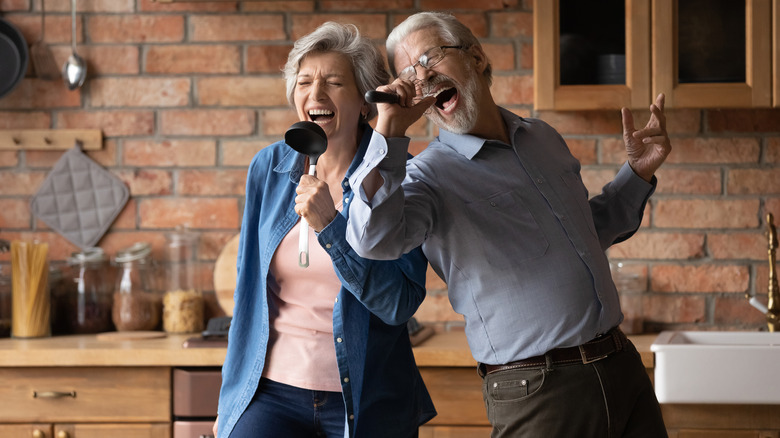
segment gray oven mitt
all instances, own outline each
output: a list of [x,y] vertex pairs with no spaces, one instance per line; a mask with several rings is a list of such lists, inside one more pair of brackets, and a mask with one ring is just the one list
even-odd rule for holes
[[94,246],[108,229],[129,199],[129,190],[123,182],[84,154],[78,145],[66,152],[56,163],[31,201],[31,208],[34,215],[71,242],[83,249]]

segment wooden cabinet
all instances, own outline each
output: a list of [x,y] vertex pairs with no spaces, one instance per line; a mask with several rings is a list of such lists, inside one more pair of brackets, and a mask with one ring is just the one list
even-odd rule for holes
[[0,389],[0,436],[7,438],[93,438],[113,436],[121,436],[125,438],[171,438],[171,387],[170,368],[161,367],[32,367],[28,368],[0,368],[0,381],[5,382]]
[[[780,106],[780,74],[778,66],[778,0],[607,0],[596,9],[591,3],[574,0],[535,0],[534,5],[534,40],[535,106],[541,110],[572,110],[634,108],[647,108],[662,91],[666,96],[666,106],[670,108],[751,108]],[[624,60],[623,64],[609,63],[610,59]],[[619,71],[622,77],[611,74]]]

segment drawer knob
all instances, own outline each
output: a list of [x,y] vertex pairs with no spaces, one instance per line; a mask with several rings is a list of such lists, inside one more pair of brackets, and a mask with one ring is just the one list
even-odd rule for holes
[[45,433],[39,429],[35,429],[32,433],[32,438],[45,438]]
[[56,436],[58,438],[69,438],[70,436],[68,432],[64,430],[59,430]]
[[62,398],[67,397],[76,398],[76,392],[74,391],[65,392],[61,391],[33,391],[33,398],[46,398],[51,399]]

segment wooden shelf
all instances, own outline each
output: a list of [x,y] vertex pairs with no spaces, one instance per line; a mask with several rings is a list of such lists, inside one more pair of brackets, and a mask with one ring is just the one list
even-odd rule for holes
[[101,130],[84,129],[52,129],[48,130],[44,129],[37,130],[27,129],[13,129],[11,130],[0,130],[0,150],[66,150],[71,148],[78,142],[83,150],[100,150],[102,147],[102,134]]

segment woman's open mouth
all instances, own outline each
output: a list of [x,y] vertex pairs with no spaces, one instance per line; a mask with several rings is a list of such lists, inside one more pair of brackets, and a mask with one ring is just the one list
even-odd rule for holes
[[315,109],[307,111],[312,122],[319,123],[325,123],[333,119],[334,115],[334,111],[323,109]]

